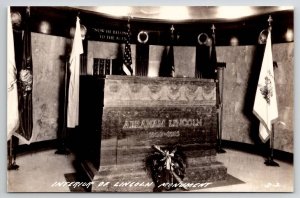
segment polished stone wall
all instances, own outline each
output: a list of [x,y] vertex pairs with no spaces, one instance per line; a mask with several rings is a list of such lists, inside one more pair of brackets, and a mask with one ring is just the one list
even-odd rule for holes
[[61,130],[63,110],[64,92],[64,80],[66,55],[70,50],[71,40],[66,38],[35,33],[32,33],[32,48],[33,70],[33,138],[33,142],[56,139],[57,137],[57,133]]
[[273,52],[274,61],[277,61],[278,67],[275,71],[276,85],[278,97],[279,118],[275,126],[275,148],[286,151],[293,152],[293,136],[295,132],[293,128],[293,124],[294,118],[293,116],[294,112],[294,100],[293,102],[294,94],[294,83],[293,85],[294,79],[294,47],[293,43],[289,44],[278,44],[273,46]]
[[[89,75],[93,75],[93,60],[94,58],[111,59],[117,59],[118,57],[119,50],[122,50],[122,53],[124,53],[124,49],[125,45],[123,43],[120,47],[118,43],[106,42],[88,41],[87,66],[87,74]],[[132,64],[133,74],[135,74],[135,68],[136,68],[135,64],[136,45],[131,45]]]
[[[234,47],[217,47],[218,62],[226,62],[227,66],[224,72],[224,97],[223,130],[223,138],[228,140],[253,144],[261,143],[258,137],[258,121],[252,112],[258,78],[260,70],[264,46],[238,46]],[[279,117],[274,126],[275,132],[275,137],[274,148],[289,152],[293,152],[293,81],[294,74],[293,72],[294,62],[294,43],[285,43],[283,44],[273,44],[273,61],[276,61],[278,66],[274,68],[278,105]]]
[[[223,46],[217,48],[217,52],[218,62],[226,62],[227,66],[224,72],[224,90],[223,139],[253,144],[259,143],[258,132],[258,121],[252,112],[255,91],[262,60],[264,46]],[[61,115],[62,101],[62,94],[61,90],[63,81],[64,69],[64,60],[62,57],[70,52],[70,40],[63,37],[52,36],[34,33],[32,33],[32,46],[34,77],[33,97],[34,119],[33,129],[34,141],[39,141],[51,139],[55,139],[59,127],[59,120]],[[273,44],[273,58],[277,63],[278,66],[275,70],[276,86],[279,111],[279,118],[275,125],[275,148],[281,150],[293,153],[293,91],[294,43]],[[195,72],[196,47],[174,46],[175,70],[175,75],[180,76],[193,77]],[[105,42],[88,41],[88,54],[87,73],[92,74],[92,70],[93,58],[107,58],[112,59],[116,58],[118,49],[118,44]],[[164,46],[151,45],[149,48],[149,70],[148,75],[157,77],[164,47]],[[133,68],[135,71],[135,45],[131,45],[133,62]]]
[[[176,65],[175,72],[175,76],[184,77],[194,77],[195,73],[196,48],[188,46],[174,46],[174,64]],[[108,42],[88,41],[88,52],[87,73],[92,76],[93,72],[93,59],[95,58],[112,59],[116,59],[118,55],[119,45],[120,44]],[[161,62],[163,57],[163,53],[168,47],[157,45],[149,45],[149,65],[148,76],[154,77],[158,75]],[[136,45],[132,44],[131,46],[132,58],[132,62],[133,74],[135,74],[136,63],[135,58],[136,60]],[[124,51],[124,45],[122,45],[122,54]]]

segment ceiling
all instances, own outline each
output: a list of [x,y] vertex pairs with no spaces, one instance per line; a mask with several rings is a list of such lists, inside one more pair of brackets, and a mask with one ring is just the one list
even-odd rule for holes
[[209,20],[232,21],[237,20],[242,18],[254,16],[280,11],[289,10],[294,10],[293,6],[82,6],[78,7],[72,7],[81,10],[88,11],[117,18],[128,18],[128,16],[134,19],[160,20],[173,21],[182,21]]
[[[63,6],[49,7],[31,6],[31,30],[34,32],[66,37],[70,37],[70,30],[75,27],[76,16],[79,16],[81,24],[85,26],[87,30],[86,40],[101,40],[99,36],[99,29],[124,31],[127,27],[128,16],[132,17],[131,24],[132,42],[137,42],[136,38],[139,31],[147,31],[149,34],[149,43],[156,45],[167,45],[171,25],[175,26],[175,33],[178,37],[177,44],[180,45],[195,46],[195,38],[201,33],[211,34],[212,23],[216,28],[216,41],[217,45],[228,45],[230,40],[234,37],[239,39],[239,45],[252,45],[257,44],[259,33],[268,27],[268,19],[271,14],[273,20],[271,24],[272,28],[272,43],[292,42],[294,36],[290,36],[292,39],[287,39],[287,35],[293,33],[294,27],[294,12],[293,7],[265,6],[196,6],[152,7],[140,6],[132,7],[122,6],[111,7],[106,6],[96,7],[69,7]],[[24,18],[26,7],[11,7],[12,11],[19,12]],[[23,20],[19,27],[15,27],[16,32],[23,28],[25,21]],[[44,30],[47,25],[48,28],[46,32]]]

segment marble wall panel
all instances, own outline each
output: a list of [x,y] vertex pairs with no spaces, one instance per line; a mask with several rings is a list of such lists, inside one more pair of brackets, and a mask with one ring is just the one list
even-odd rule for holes
[[[219,46],[217,49],[218,62],[226,62],[226,67],[224,73],[224,100],[223,123],[223,138],[227,140],[256,144],[257,139],[253,139],[253,135],[257,134],[258,126],[254,126],[258,123],[252,112],[257,82],[263,54],[263,46]],[[51,139],[55,139],[60,123],[60,112],[62,107],[61,96],[61,91],[63,80],[65,63],[64,56],[70,52],[71,40],[61,37],[32,33],[32,48],[34,76],[33,98],[34,108],[34,125],[33,127],[34,141],[39,141]],[[276,85],[279,114],[279,118],[275,126],[275,148],[289,152],[293,152],[293,138],[294,132],[293,125],[294,103],[293,99],[294,81],[294,43],[285,43],[281,44],[273,44],[273,59],[277,62],[278,68],[274,69]],[[175,62],[177,75],[192,77],[195,71],[195,47],[174,46]],[[92,74],[92,62],[93,58],[116,58],[118,49],[118,44],[106,42],[88,41],[88,74]],[[151,76],[157,76],[164,46],[151,45],[149,48],[149,67],[151,70],[148,74]],[[135,68],[135,45],[132,45],[133,68]]]
[[[252,111],[255,95],[255,91],[262,60],[263,50],[263,46],[247,46],[229,47],[217,47],[218,62],[226,62],[227,66],[224,72],[224,87],[223,138],[228,140],[254,144],[258,143],[256,138],[251,137],[257,133],[258,127],[256,118],[253,116]],[[294,50],[294,43],[286,43],[282,44],[273,44],[273,60],[277,62],[278,68],[274,69],[278,103],[279,117],[275,125],[275,140],[274,147],[277,149],[289,152],[293,152],[293,137],[294,133],[293,124],[293,92],[294,88],[293,84]]]
[[32,48],[33,70],[33,142],[56,139],[58,131],[60,131],[63,119],[62,118],[62,113],[64,97],[63,95],[65,67],[65,54],[70,51],[71,42],[72,41],[63,37],[44,35],[45,34],[32,33]]
[[[111,59],[116,59],[118,56],[119,50],[123,52],[120,53],[124,53],[125,44],[121,44],[121,46],[120,47],[118,43],[107,42],[91,41],[88,41],[87,64],[87,74],[89,75],[93,75],[93,63],[94,58]],[[132,64],[133,74],[135,74],[135,70],[136,64],[135,60],[136,54],[136,45],[132,44],[131,46]]]

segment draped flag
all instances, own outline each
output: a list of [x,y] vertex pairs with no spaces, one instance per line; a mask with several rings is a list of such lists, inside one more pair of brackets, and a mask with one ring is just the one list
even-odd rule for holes
[[160,72],[160,76],[167,77],[173,77],[175,76],[175,72],[174,55],[174,46],[173,48],[174,39],[173,30],[175,29],[172,29],[174,27],[172,26],[171,30],[172,30],[172,36],[171,34],[170,44],[169,48],[165,48],[165,53],[163,54],[163,58]]
[[272,53],[271,40],[271,30],[268,35],[261,68],[255,99],[253,110],[253,112],[257,117],[260,121],[259,131],[259,135],[262,141],[265,142],[268,140],[270,135],[272,131],[272,121],[278,117],[278,113],[277,104],[275,84],[274,78],[273,63]]
[[159,76],[164,77],[174,77],[175,75],[174,55],[174,52],[172,42],[171,45],[167,48],[166,46],[165,48],[162,55],[162,58],[159,70]]
[[33,79],[32,60],[31,43],[30,20],[30,8],[28,7],[26,8],[25,23],[26,23],[23,36],[23,47],[22,62],[21,69],[19,73],[19,79],[20,83],[18,88],[19,90],[19,100],[20,124],[19,128],[14,135],[20,139],[23,143],[29,144],[31,143],[33,123],[32,104],[32,93]]
[[173,77],[175,76],[175,72],[174,55],[174,48],[173,46],[175,41],[174,36],[174,31],[175,29],[173,25],[172,25],[170,29],[171,30],[170,41],[169,39],[170,44],[169,47],[165,47],[162,56],[162,58],[159,70],[159,76],[164,77]]
[[212,79],[216,79],[217,75],[216,71],[217,67],[217,56],[216,51],[215,34],[214,29],[215,31],[215,27],[213,24],[212,28],[213,32],[212,31],[211,46],[207,45],[209,37],[205,33],[201,33],[198,38],[198,41],[199,45],[197,45],[196,50],[196,70],[195,75],[197,78]]
[[210,47],[209,47],[205,45],[197,45],[196,48],[196,60],[195,77],[198,78],[212,78],[209,74],[211,73],[209,72],[211,67],[210,64]]
[[125,49],[123,59],[123,70],[126,75],[132,75],[133,73],[133,71],[131,67],[132,61],[131,53],[130,38],[130,25],[129,23],[127,24],[128,30],[127,28],[126,38]]
[[8,13],[7,30],[7,140],[9,140],[14,133],[15,133],[19,126],[19,119],[18,100],[17,79],[17,72],[16,68],[15,59],[14,42],[12,25],[11,18],[10,8],[9,6],[7,13]]
[[209,74],[211,78],[215,78],[216,74],[216,71],[215,71],[217,68],[217,57],[216,50],[215,37],[215,33],[213,33],[212,36],[212,45],[210,55],[210,65]]
[[173,47],[174,41],[174,31],[175,29],[173,25],[172,24],[170,31],[171,29],[171,36],[170,45],[167,55],[167,65],[170,70],[170,77],[174,77],[175,76],[175,72],[174,55],[174,51]]
[[69,61],[70,67],[70,72],[69,91],[68,96],[67,117],[67,127],[71,128],[75,128],[75,126],[77,126],[79,122],[79,90],[80,68],[80,56],[83,52],[83,48],[81,35],[80,26],[80,21],[79,17],[77,17],[75,33],[73,43],[72,50]]
[[175,72],[174,57],[174,52],[173,45],[172,42],[167,53],[166,62],[168,69],[169,67],[170,72],[169,72],[170,74],[169,75],[170,77],[174,77],[175,76]]

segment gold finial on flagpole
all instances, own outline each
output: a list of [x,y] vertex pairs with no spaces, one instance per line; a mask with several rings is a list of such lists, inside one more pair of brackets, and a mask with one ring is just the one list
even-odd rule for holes
[[216,28],[214,24],[213,23],[211,29],[212,31],[212,35],[213,41],[215,44],[215,32]]
[[173,25],[172,25],[170,29],[172,34],[173,34],[173,33],[175,29]]
[[268,21],[269,27],[269,31],[273,30],[272,29],[272,25],[270,24],[274,21],[273,20],[271,16],[270,14],[269,17],[267,21]]
[[133,18],[133,17],[130,12],[128,15],[128,24]]
[[171,31],[171,42],[175,41],[174,40],[174,31],[175,29],[173,25],[172,25],[170,29]]
[[133,18],[133,17],[129,12],[128,16],[127,20],[128,18],[127,23],[127,27],[130,28],[130,22]]
[[216,28],[214,24],[212,24],[212,28],[211,26],[212,32],[214,35],[215,31]]
[[27,6],[26,9],[26,13],[30,15],[30,6]]

